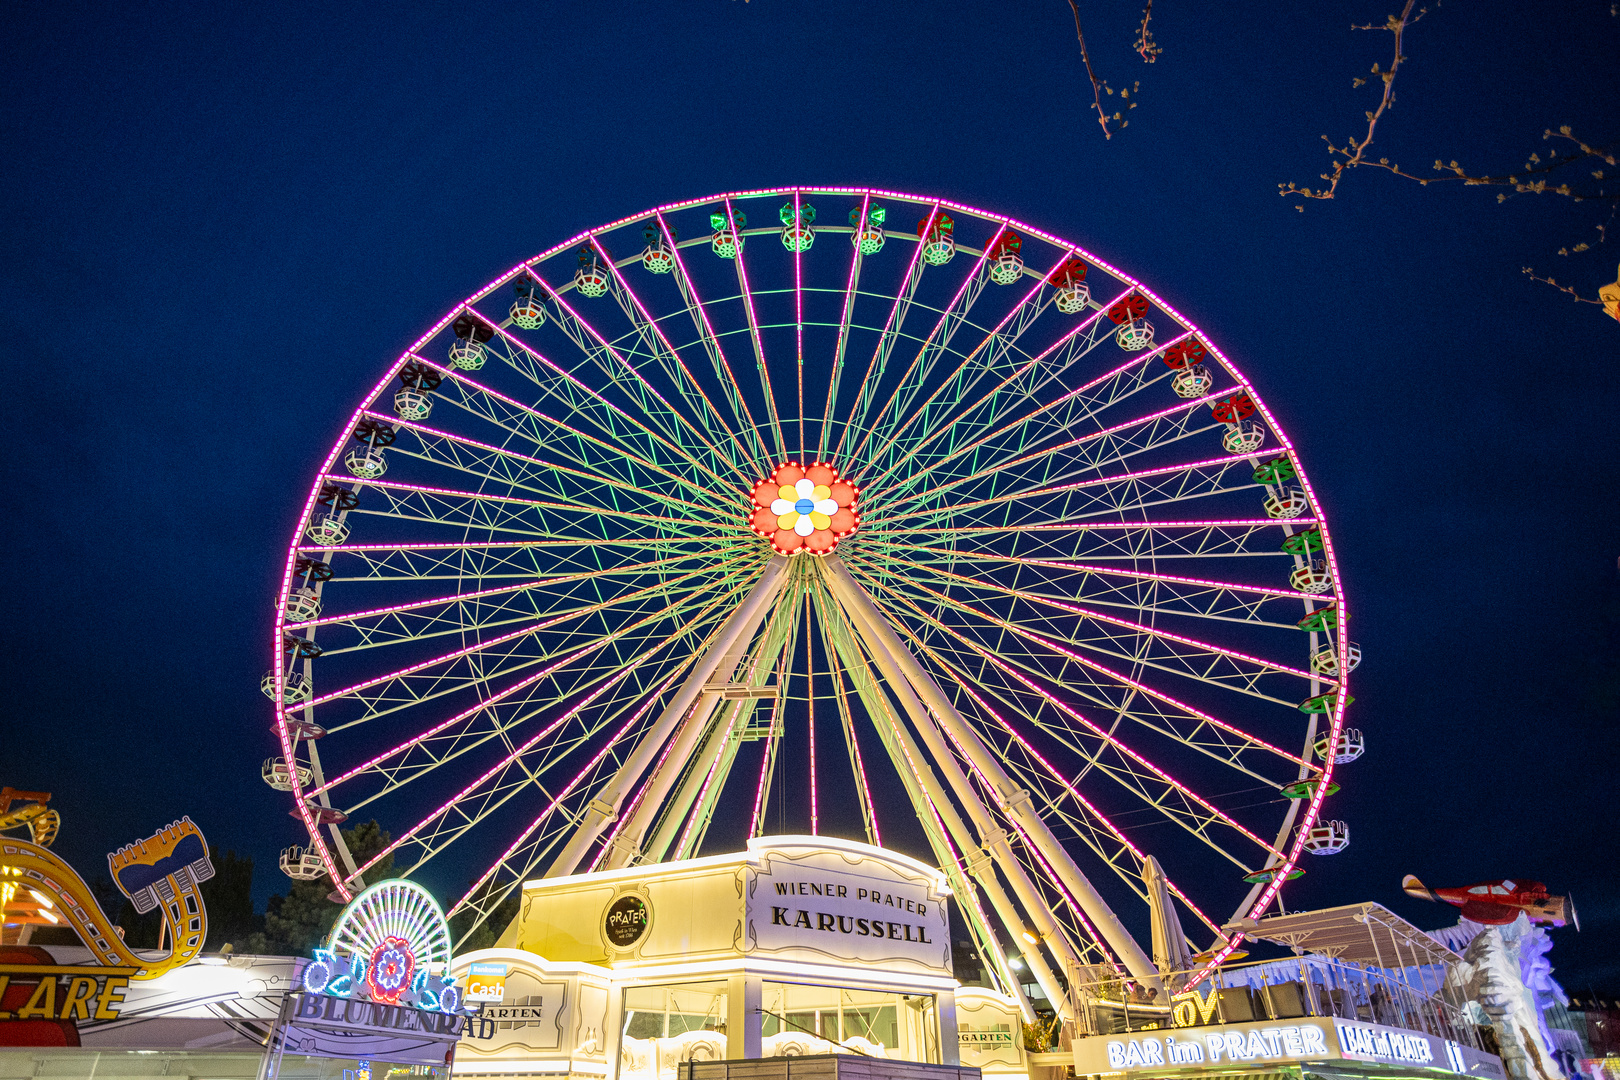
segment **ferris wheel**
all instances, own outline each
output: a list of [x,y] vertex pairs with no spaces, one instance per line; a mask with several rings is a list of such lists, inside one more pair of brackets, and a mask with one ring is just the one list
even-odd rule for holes
[[[473,883],[451,908],[484,919],[524,880],[689,857],[771,831],[773,804],[819,831],[835,800],[872,842],[920,827],[994,973],[1017,994],[1006,947],[1016,946],[1053,1003],[1098,970],[1157,985],[1168,970],[1222,961],[1242,940],[1229,924],[1264,911],[1307,854],[1341,850],[1349,830],[1323,814],[1336,766],[1361,753],[1361,734],[1346,728],[1347,678],[1361,653],[1348,639],[1341,574],[1319,500],[1291,443],[1236,365],[1147,286],[1071,243],[1009,218],[935,198],[859,188],[790,188],[735,193],[659,207],[585,232],[508,271],[449,312],[388,368],[345,423],[308,490],[282,576],[263,691],[273,702],[281,753],[264,764],[309,835],[281,860],[294,878],[328,877],[345,900],[384,856],[409,877],[451,866]],[[393,841],[363,864],[345,846],[339,825],[359,813],[385,821]]]

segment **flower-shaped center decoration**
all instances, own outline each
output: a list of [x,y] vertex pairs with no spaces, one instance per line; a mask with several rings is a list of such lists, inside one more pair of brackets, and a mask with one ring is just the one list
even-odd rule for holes
[[366,969],[368,987],[374,1000],[390,1004],[396,1004],[409,985],[416,966],[414,955],[405,939],[389,936],[373,950]]
[[768,478],[760,482],[753,491],[754,508],[749,525],[757,533],[771,541],[773,548],[781,554],[790,555],[803,551],[822,556],[832,551],[838,539],[855,531],[859,520],[855,512],[857,489],[839,477],[836,469],[819,461],[806,468],[791,462],[781,466]]

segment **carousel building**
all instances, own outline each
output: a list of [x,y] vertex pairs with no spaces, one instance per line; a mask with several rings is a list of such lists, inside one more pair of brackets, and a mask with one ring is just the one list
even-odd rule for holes
[[625,1080],[671,1080],[686,1063],[806,1058],[835,1054],[853,1059],[875,1076],[916,1076],[920,1066],[1027,1075],[1018,1005],[1012,998],[987,990],[961,988],[952,974],[947,885],[941,872],[905,855],[853,841],[790,836],[754,839],[739,853],[530,882],[524,886],[520,913],[493,948],[456,957],[451,968],[472,999],[486,1002],[457,1049],[456,1076],[574,1075]]

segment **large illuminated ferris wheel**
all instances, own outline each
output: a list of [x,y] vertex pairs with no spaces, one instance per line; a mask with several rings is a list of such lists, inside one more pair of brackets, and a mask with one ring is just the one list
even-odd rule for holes
[[[782,188],[666,205],[583,233],[510,270],[451,311],[391,366],[352,414],[312,483],[286,560],[264,689],[274,702],[280,749],[264,776],[290,793],[309,839],[282,858],[293,877],[329,877],[346,898],[383,854],[408,876],[452,865],[475,882],[452,908],[486,918],[522,880],[728,851],[771,828],[771,805],[807,807],[813,831],[836,801],[874,844],[903,825],[927,839],[990,966],[1011,986],[1004,946],[1015,942],[1051,1001],[1108,966],[1139,982],[1221,959],[1241,938],[1221,927],[1269,906],[1304,854],[1342,849],[1348,830],[1322,815],[1336,765],[1360,753],[1360,734],[1345,728],[1346,680],[1360,653],[1347,639],[1340,572],[1318,499],[1291,444],[1238,368],[1146,286],[1070,243],[1005,217],[938,199],[856,188]],[[337,826],[359,813],[386,821],[395,837],[385,853],[358,864]]]

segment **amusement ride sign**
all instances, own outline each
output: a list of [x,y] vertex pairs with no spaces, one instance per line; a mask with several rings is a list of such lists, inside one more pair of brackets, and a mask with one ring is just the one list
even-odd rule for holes
[[421,1065],[448,1064],[474,1005],[466,1004],[449,971],[448,926],[436,902],[419,886],[400,880],[380,882],[359,893],[340,915],[326,945],[304,969],[300,994],[289,995],[284,1003],[271,1042],[271,1054],[297,1053]]

